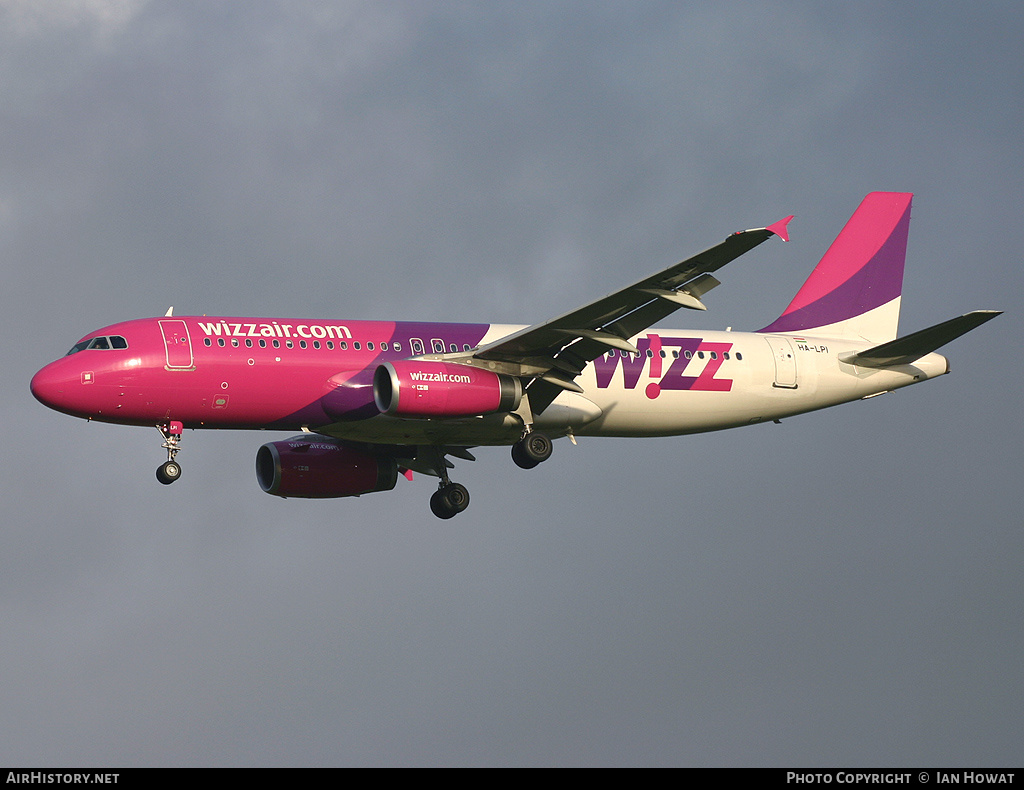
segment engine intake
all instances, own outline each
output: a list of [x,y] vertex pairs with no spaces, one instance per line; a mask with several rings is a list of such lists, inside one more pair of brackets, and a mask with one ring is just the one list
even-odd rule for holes
[[280,497],[329,498],[352,496],[393,489],[396,485],[398,473],[396,460],[392,458],[374,456],[327,438],[299,435],[287,440],[268,443],[260,447],[256,456],[256,473],[259,484],[263,491]]
[[404,360],[381,364],[375,371],[373,386],[375,403],[382,413],[394,416],[419,417],[467,417],[500,412],[513,411],[519,407],[522,397],[522,386],[518,378],[464,365],[430,361]]

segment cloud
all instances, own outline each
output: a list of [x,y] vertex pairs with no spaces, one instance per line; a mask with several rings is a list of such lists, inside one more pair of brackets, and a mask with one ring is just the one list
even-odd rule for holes
[[[1014,663],[1024,644],[1016,609],[1021,541],[1019,371],[1004,361],[1023,327],[1014,225],[1021,195],[1014,163],[1021,145],[1022,14],[1009,6],[895,11],[880,2],[845,11],[810,3],[683,5],[675,3],[150,3],[0,3],[0,251],[5,344],[0,611],[4,622],[1,755],[10,764],[998,764],[1017,758],[1023,694]],[[791,244],[767,243],[722,271],[707,312],[665,322],[696,329],[763,326],[779,313],[865,193],[878,188],[916,191],[902,317],[907,332],[978,307],[1008,312],[949,348],[954,375],[897,394],[745,430],[649,441],[582,439],[530,473],[513,466],[507,448],[482,448],[455,469],[474,497],[467,513],[442,525],[426,510],[432,480],[399,481],[395,491],[339,501],[280,501],[258,491],[252,461],[263,434],[199,430],[185,435],[182,480],[164,488],[152,476],[163,456],[156,430],[85,423],[44,410],[28,393],[30,375],[92,329],[130,317],[179,313],[516,322],[543,321],[713,244],[729,232],[795,214]]]
[[8,29],[13,30],[18,36],[33,37],[45,35],[57,30],[84,27],[89,28],[99,41],[106,40],[118,34],[137,17],[148,4],[149,0],[1,0],[0,13],[6,20]]

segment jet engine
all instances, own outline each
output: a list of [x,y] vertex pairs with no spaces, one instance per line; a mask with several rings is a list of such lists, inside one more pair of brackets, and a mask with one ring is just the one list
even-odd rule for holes
[[352,496],[394,489],[398,473],[396,459],[375,456],[324,437],[301,435],[282,441],[267,443],[259,448],[256,458],[256,471],[257,479],[263,491],[280,497],[329,498]]
[[513,411],[519,407],[522,397],[522,386],[518,378],[460,364],[428,361],[403,360],[381,364],[375,371],[373,386],[375,403],[381,412],[392,416],[458,418],[501,412]]

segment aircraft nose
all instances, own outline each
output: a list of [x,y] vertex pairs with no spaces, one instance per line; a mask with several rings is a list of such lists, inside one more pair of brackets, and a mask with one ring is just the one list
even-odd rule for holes
[[30,388],[33,395],[39,402],[50,408],[61,410],[67,399],[70,383],[67,376],[59,370],[55,364],[51,363],[37,372],[31,381]]

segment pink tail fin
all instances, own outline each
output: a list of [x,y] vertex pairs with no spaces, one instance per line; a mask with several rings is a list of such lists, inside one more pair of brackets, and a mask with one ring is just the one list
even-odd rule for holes
[[867,195],[784,312],[776,321],[759,331],[765,333],[802,333],[856,338],[878,343],[896,338],[911,207],[912,193],[875,192]]

